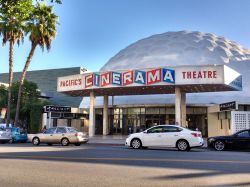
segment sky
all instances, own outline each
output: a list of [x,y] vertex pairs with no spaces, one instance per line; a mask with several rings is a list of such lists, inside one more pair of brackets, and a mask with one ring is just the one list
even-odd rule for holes
[[[184,30],[191,31],[198,31],[210,33],[227,38],[240,44],[246,48],[250,48],[250,0],[211,0],[207,1],[195,0],[63,0],[63,5],[55,5],[55,11],[59,18],[60,23],[56,39],[53,41],[51,51],[43,51],[38,47],[30,66],[29,70],[36,70],[60,68],[73,67],[82,67],[92,71],[98,71],[110,58],[129,45],[145,37],[170,31],[180,31]],[[14,56],[14,71],[22,71],[26,59],[30,48],[30,43],[27,38],[21,46],[15,47]],[[0,73],[8,72],[8,45],[4,46],[0,45]]]

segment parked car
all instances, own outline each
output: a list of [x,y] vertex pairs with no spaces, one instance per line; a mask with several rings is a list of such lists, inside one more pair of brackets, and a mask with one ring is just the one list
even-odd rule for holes
[[207,142],[209,147],[213,148],[218,151],[221,151],[229,148],[234,149],[250,149],[250,129],[246,129],[238,132],[232,135],[226,136],[222,136],[212,137],[208,138]]
[[135,149],[151,147],[155,146],[158,147],[174,147],[178,148],[178,150],[184,151],[189,150],[194,147],[198,147],[202,146],[204,142],[200,131],[193,131],[179,126],[173,125],[159,125],[148,129],[142,132],[129,135],[127,139],[126,138],[125,146],[131,147]]
[[[7,124],[5,123],[0,123],[0,128],[6,128],[7,126]],[[11,124],[9,124],[10,129],[13,125]]]
[[82,145],[80,144],[88,142],[88,138],[87,135],[82,132],[80,132],[74,128],[72,127],[54,127],[46,130],[45,132],[37,134],[33,136],[32,141],[33,145],[38,145],[41,143],[47,143],[48,145],[57,144],[61,144],[64,146],[66,146],[70,144],[71,143],[76,145],[77,146]]
[[11,131],[5,128],[0,128],[0,143],[6,143],[11,141],[12,140],[12,136]]
[[15,127],[11,128],[6,128],[10,130],[12,134],[12,138],[11,143],[17,142],[21,142],[23,143],[27,142],[28,138],[27,132],[23,129],[18,127]]

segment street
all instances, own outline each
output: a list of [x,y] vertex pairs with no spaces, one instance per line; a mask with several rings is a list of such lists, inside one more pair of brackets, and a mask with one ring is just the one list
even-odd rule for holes
[[63,147],[59,145],[51,146],[43,145],[36,147],[28,144],[0,144],[0,151],[1,164],[0,171],[0,186],[7,187],[24,186],[28,187],[45,186],[85,186],[158,186],[202,186],[206,187],[235,186],[250,186],[250,151],[231,151],[217,152],[212,150],[202,149],[193,149],[189,152],[181,152],[174,149],[157,149],[135,150],[121,146],[113,146],[90,144],[86,144],[79,147],[71,146]]

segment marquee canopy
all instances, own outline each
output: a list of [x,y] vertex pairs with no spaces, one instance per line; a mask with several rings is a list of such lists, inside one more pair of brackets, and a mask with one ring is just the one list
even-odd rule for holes
[[179,87],[184,92],[188,93],[230,91],[237,91],[242,90],[242,76],[234,70],[224,65],[207,65],[205,66],[186,66],[164,67],[158,67],[141,69],[108,71],[109,72],[90,72],[71,76],[59,77],[57,83],[57,91],[72,96],[89,96],[90,92],[93,90],[96,96],[111,95],[109,96],[128,95],[164,94],[171,94],[175,93],[175,87]]

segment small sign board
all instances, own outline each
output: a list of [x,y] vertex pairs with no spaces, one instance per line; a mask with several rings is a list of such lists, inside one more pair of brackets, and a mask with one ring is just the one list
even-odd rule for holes
[[237,105],[236,101],[232,101],[232,102],[223,103],[219,105],[220,109],[220,111],[226,111],[237,110],[238,108],[238,103]]
[[71,113],[71,107],[65,106],[57,106],[49,105],[44,107],[44,112],[58,112],[61,113],[59,112],[64,113]]

